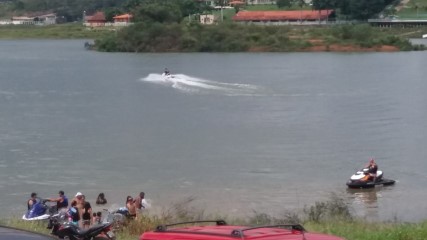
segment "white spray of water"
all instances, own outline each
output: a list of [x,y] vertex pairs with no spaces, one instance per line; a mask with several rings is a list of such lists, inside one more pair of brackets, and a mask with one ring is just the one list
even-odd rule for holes
[[259,90],[257,86],[247,84],[229,83],[220,82],[214,81],[193,77],[183,74],[176,74],[168,76],[164,76],[160,74],[152,73],[146,77],[141,79],[142,81],[147,82],[169,86],[173,88],[187,93],[198,94],[220,94],[233,96],[238,95],[256,95]]

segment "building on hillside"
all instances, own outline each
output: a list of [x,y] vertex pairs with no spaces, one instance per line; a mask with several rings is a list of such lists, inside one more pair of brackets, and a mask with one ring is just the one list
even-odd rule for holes
[[16,25],[47,25],[56,24],[56,18],[57,20],[56,14],[52,13],[48,14],[40,15],[36,15],[38,14],[27,16],[13,16],[11,19],[10,23]]
[[12,24],[12,22],[9,18],[8,20],[4,19],[2,20],[0,20],[0,25],[8,25]]
[[303,25],[326,24],[328,19],[328,18],[332,16],[334,12],[333,10],[295,10],[293,11],[241,11],[236,14],[232,19],[233,21],[241,23],[248,23],[266,25]]
[[124,15],[120,15],[113,17],[114,21],[114,26],[126,26],[130,25],[133,17],[131,14],[122,14]]
[[203,24],[209,25],[214,24],[215,20],[215,16],[212,14],[203,14],[205,15],[200,15],[200,23]]
[[36,21],[34,17],[20,16],[14,16],[11,18],[12,24],[17,25],[35,25],[36,23]]
[[58,23],[57,22],[57,15],[53,13],[49,14],[48,14],[37,16],[36,17],[37,20],[44,25],[49,25]]
[[106,25],[107,21],[104,13],[99,11],[100,12],[97,12],[93,15],[89,16],[85,16],[85,13],[84,16],[84,25],[90,27],[103,27]]
[[276,0],[246,0],[247,4],[255,5],[270,4],[276,4]]
[[215,0],[196,0],[199,2],[204,3],[209,6],[213,6],[212,7],[216,5],[215,2]]

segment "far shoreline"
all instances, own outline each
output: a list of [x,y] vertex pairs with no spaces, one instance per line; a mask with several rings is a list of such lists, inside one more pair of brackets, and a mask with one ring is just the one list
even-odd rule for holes
[[[283,27],[288,30],[289,39],[284,48],[277,45],[268,45],[258,44],[240,49],[210,49],[212,50],[183,49],[179,46],[174,46],[162,49],[157,47],[151,48],[150,51],[136,51],[129,49],[124,51],[119,48],[107,49],[101,44],[106,41],[111,41],[112,36],[112,32],[120,31],[126,31],[129,35],[138,29],[129,29],[95,28],[89,29],[78,23],[61,24],[46,26],[0,26],[0,40],[88,40],[96,43],[91,50],[110,52],[159,53],[180,53],[197,52],[228,53],[249,52],[264,53],[275,52],[279,53],[304,52],[383,52],[392,52],[424,50],[426,46],[407,39],[408,43],[404,46],[400,47],[396,45],[384,44],[380,44],[382,40],[377,42],[370,40],[358,40],[351,39],[343,41],[336,41],[324,40],[331,38],[331,33],[325,32],[326,28],[322,29],[321,33],[316,33],[320,30],[312,27],[299,27],[295,28]],[[402,29],[391,29],[403,34],[408,30]],[[245,26],[237,24],[237,28],[243,28],[239,31],[244,31]],[[307,32],[312,37],[306,38]],[[228,45],[225,39],[223,44]],[[419,38],[420,42],[424,39]],[[412,45],[410,48],[408,44]]]

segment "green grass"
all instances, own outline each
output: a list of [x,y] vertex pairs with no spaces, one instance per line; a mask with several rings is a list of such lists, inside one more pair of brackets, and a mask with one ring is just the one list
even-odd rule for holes
[[396,15],[401,19],[416,19],[420,20],[422,19],[427,20],[427,0],[410,0]]
[[278,8],[276,4],[257,5],[249,5],[251,4],[244,6],[242,9],[250,11],[259,11],[278,10],[284,11],[291,10],[302,10],[300,9],[307,10],[312,10],[312,7],[308,5],[304,5],[301,9],[299,6],[295,5],[292,5],[289,9],[288,7],[282,8]]
[[[236,14],[235,9],[223,9],[223,21],[226,22],[232,22],[232,17]],[[220,22],[221,20],[221,12],[220,10],[216,10],[212,12],[217,20]]]
[[[294,223],[301,222],[309,232],[314,232],[330,234],[342,237],[348,240],[422,240],[426,239],[427,233],[427,221],[416,223],[384,222],[368,222],[350,215],[351,211],[341,198],[336,195],[332,194],[330,200],[323,202],[317,202],[312,206],[304,208],[303,214],[298,214],[293,212],[285,211],[274,217],[263,213],[253,212],[252,216],[244,217],[232,217],[225,215],[209,214],[200,209],[192,208],[191,203],[195,198],[189,198],[177,203],[171,205],[161,213],[156,215],[146,213],[137,220],[128,223],[124,229],[116,233],[118,240],[136,240],[143,232],[153,230],[157,225],[161,224],[187,221],[224,219],[229,225],[265,225]],[[0,224],[6,224],[10,226],[42,233],[46,233],[50,232],[46,228],[46,223],[40,222],[28,222],[17,219],[13,219],[7,221],[3,220]],[[277,212],[281,212],[279,208]]]
[[[425,240],[427,235],[427,221],[416,223],[395,223],[373,222],[367,222],[359,219],[354,221],[337,221],[333,220],[325,222],[320,222],[307,221],[303,222],[303,226],[310,232],[315,232],[329,234],[339,236],[349,240]],[[158,216],[148,215],[141,219],[131,222],[121,231],[116,233],[118,240],[135,240],[145,231],[151,231],[159,224],[172,222],[187,221],[183,220],[162,219]],[[21,220],[13,220],[6,223],[10,226],[41,233],[49,234],[49,230],[46,227],[46,223],[42,222],[28,222]],[[230,219],[226,217],[217,217],[211,218],[202,218],[205,219],[225,219],[229,225],[238,225],[242,224],[249,225],[248,223],[252,221],[252,223],[256,222],[254,217],[248,220],[242,219]]]
[[0,26],[0,39],[26,39],[30,38],[35,39],[77,39],[88,38],[92,39],[101,37],[107,34],[111,33],[112,28],[94,29],[89,29],[83,26],[79,23],[74,23],[72,24],[58,24],[45,26],[23,25],[8,25]]

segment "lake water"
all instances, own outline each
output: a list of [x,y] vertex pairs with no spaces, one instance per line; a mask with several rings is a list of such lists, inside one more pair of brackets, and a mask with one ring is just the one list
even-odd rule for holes
[[[108,201],[118,206],[124,205],[125,196],[145,191],[153,209],[166,209],[172,203],[195,197],[194,205],[212,213],[244,216],[251,215],[253,211],[274,214],[287,210],[297,211],[318,201],[325,201],[333,191],[346,200],[357,215],[368,219],[416,221],[426,218],[427,210],[427,144],[427,52],[371,53],[222,53],[156,54],[102,53],[84,50],[82,40],[22,40],[0,42],[0,216],[23,214],[29,194],[34,191],[42,197],[53,197],[61,189],[70,197],[80,190],[93,202],[99,192],[105,192]],[[345,183],[350,175],[367,163],[369,157],[375,157],[386,177],[397,180],[397,185],[366,191],[347,191]],[[178,77],[165,82],[159,75],[166,66]]]

